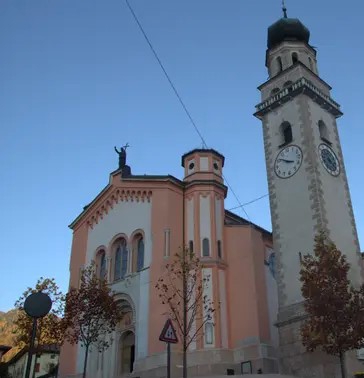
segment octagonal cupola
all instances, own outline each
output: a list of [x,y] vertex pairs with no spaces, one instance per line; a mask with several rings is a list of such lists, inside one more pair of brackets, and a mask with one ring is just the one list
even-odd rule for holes
[[223,182],[222,171],[224,164],[225,157],[214,149],[195,149],[191,151],[186,153],[182,157],[182,165],[184,168],[184,181],[192,181],[196,180],[201,181],[214,181]]

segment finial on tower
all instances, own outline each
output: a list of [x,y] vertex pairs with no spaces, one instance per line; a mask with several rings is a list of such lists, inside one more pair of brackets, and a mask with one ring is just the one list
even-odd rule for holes
[[285,4],[285,0],[282,0],[282,7],[284,18],[287,18],[287,9]]

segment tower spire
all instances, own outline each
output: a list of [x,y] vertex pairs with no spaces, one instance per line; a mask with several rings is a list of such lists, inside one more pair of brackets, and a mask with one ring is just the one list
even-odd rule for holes
[[284,18],[287,18],[287,9],[285,4],[285,0],[282,0],[282,7]]

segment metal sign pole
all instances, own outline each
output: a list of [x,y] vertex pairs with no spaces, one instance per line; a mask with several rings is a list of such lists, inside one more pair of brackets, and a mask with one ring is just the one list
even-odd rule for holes
[[167,346],[167,378],[171,378],[171,345],[168,341]]
[[31,338],[28,354],[27,366],[26,367],[25,378],[29,378],[32,360],[34,345],[35,338],[36,336],[37,322],[37,318],[33,318],[33,324]]

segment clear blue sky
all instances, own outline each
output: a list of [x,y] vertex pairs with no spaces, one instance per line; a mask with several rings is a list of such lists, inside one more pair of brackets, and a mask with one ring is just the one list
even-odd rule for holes
[[[0,219],[1,241],[0,310],[9,310],[27,285],[33,286],[39,276],[55,277],[63,290],[67,291],[71,232],[67,226],[108,182],[108,174],[117,167],[117,157],[112,147],[130,142],[128,160],[135,174],[171,174],[181,178],[180,156],[191,148],[202,146],[199,139],[170,88],[123,0],[0,0],[0,201],[2,215]],[[153,44],[210,147],[217,149],[226,156],[225,173],[242,204],[268,192],[260,122],[251,115],[260,98],[256,87],[268,78],[264,64],[267,27],[281,16],[280,0],[130,0]],[[287,0],[289,16],[298,17],[310,28],[312,45],[318,48],[319,71],[323,79],[333,86],[332,97],[341,104],[345,115],[338,123],[361,244],[364,240],[364,202],[362,194],[362,145],[364,137],[362,93],[364,86],[363,63],[363,26],[364,2],[351,0],[346,1]],[[271,229],[267,198],[246,207],[251,220],[266,228]],[[230,193],[226,202],[227,209],[238,205]]]

